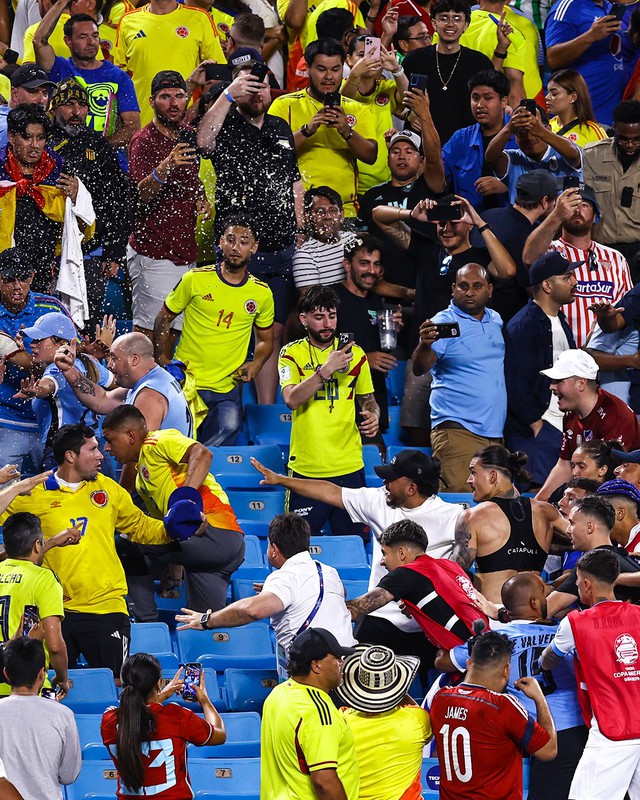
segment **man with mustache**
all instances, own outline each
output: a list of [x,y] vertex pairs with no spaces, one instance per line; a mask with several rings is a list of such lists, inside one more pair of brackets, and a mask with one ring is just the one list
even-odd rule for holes
[[89,96],[86,89],[74,78],[66,78],[55,86],[51,98],[51,112],[54,123],[49,143],[51,148],[64,159],[65,169],[80,179],[91,194],[96,217],[96,235],[85,248],[85,268],[90,316],[86,328],[91,331],[102,318],[102,306],[108,278],[114,276],[125,259],[129,225],[129,186],[120,166],[115,147],[100,133],[87,127],[89,108]]
[[555,463],[562,439],[563,414],[559,411],[557,399],[551,392],[549,379],[540,372],[551,367],[560,352],[575,348],[574,336],[561,309],[575,302],[577,283],[574,271],[582,262],[571,262],[556,251],[549,251],[535,261],[528,272],[534,298],[509,321],[505,331],[505,375],[507,390],[508,411],[505,432],[508,447],[512,452],[523,451],[529,456],[527,464],[535,485],[542,485]]

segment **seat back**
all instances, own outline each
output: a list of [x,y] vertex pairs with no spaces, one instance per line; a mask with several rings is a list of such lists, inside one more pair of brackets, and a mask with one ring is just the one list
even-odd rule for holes
[[80,774],[74,783],[66,787],[66,794],[67,800],[87,800],[102,797],[112,798],[116,797],[117,781],[117,772],[112,761],[102,760],[98,761],[86,760],[82,764]]
[[312,558],[333,567],[338,568],[342,566],[363,566],[368,568],[368,562],[362,539],[358,536],[352,535],[325,535],[311,537],[310,553]]
[[262,444],[268,443],[288,445],[290,440],[292,421],[292,412],[285,404],[271,405],[247,404],[245,410],[250,442],[255,442],[259,438]]
[[72,689],[64,700],[60,701],[75,713],[92,714],[101,714],[107,707],[118,704],[118,696],[113,674],[110,669],[75,669],[69,670],[69,678],[73,681]]
[[229,501],[236,515],[240,519],[252,521],[265,521],[269,523],[276,515],[284,512],[285,494],[284,489],[270,490],[261,487],[257,489],[241,491],[227,491]]
[[221,745],[211,745],[200,747],[191,744],[187,747],[189,758],[248,758],[260,756],[261,719],[259,714],[255,712],[227,713],[221,715],[227,734],[226,742]]
[[131,638],[129,651],[131,655],[138,653],[166,653],[172,651],[172,646],[170,634],[168,626],[164,623],[160,622],[139,622],[131,625]]
[[225,659],[233,658],[241,662],[248,661],[264,655],[274,656],[274,649],[268,625],[261,623],[252,623],[238,628],[223,628],[212,631],[195,631],[191,630],[177,631],[178,650],[182,663],[198,661],[202,655],[206,655],[210,660],[208,666],[218,669],[236,665],[227,663],[219,668],[213,666],[214,660],[219,659],[221,664],[225,664]]
[[261,713],[263,704],[271,690],[278,684],[277,672],[273,670],[247,669],[231,668],[225,670],[225,692],[228,706],[230,711],[250,711]]
[[272,445],[251,446],[211,447],[213,458],[210,471],[225,489],[258,487],[263,476],[249,463],[252,456],[265,466],[281,474],[283,467],[282,453],[277,444]]
[[209,796],[217,799],[221,798],[249,800],[260,800],[260,758],[222,759],[215,758],[209,759],[192,758],[188,763],[188,770],[191,785],[197,798]]

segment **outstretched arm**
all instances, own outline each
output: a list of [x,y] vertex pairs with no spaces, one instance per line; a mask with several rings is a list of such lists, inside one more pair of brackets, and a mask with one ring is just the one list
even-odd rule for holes
[[367,593],[349,601],[346,604],[351,614],[352,620],[355,621],[368,614],[386,605],[394,599],[393,595],[386,590],[380,587],[379,586]]
[[310,480],[290,477],[276,473],[267,468],[255,459],[251,458],[251,463],[264,477],[260,485],[281,485],[303,496],[318,500],[343,509],[342,492],[341,487],[328,481],[320,480]]

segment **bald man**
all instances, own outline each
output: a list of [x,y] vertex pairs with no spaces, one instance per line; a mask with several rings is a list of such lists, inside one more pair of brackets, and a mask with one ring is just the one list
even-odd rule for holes
[[112,343],[108,365],[116,380],[119,388],[107,391],[90,380],[75,367],[75,348],[63,346],[56,354],[55,363],[61,369],[81,404],[103,416],[124,403],[136,406],[145,417],[148,430],[175,429],[187,437],[193,438],[194,434],[192,416],[185,397],[179,384],[170,373],[158,365],[154,358],[152,341],[142,333],[132,332],[119,337]]
[[[534,677],[540,682],[556,726],[558,737],[558,756],[550,763],[531,758],[529,800],[564,800],[568,797],[572,778],[588,737],[588,729],[584,724],[577,696],[577,690],[572,661],[567,663],[566,658],[561,664],[567,669],[542,670],[539,665],[540,656],[547,645],[553,640],[558,624],[555,620],[547,620],[547,606],[544,583],[537,574],[531,572],[514,575],[502,587],[502,601],[511,622],[500,627],[498,631],[514,642],[509,682],[506,691],[515,695],[535,718],[535,703],[515,687],[516,680],[527,676]],[[439,651],[435,664],[438,669],[450,672],[465,671],[470,648],[465,644],[448,651]]]

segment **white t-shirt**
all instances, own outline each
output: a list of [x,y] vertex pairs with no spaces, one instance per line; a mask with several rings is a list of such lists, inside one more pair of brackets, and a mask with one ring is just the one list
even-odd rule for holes
[[[381,534],[393,523],[407,518],[424,527],[429,542],[426,553],[434,558],[450,558],[454,548],[456,520],[463,510],[462,505],[447,503],[434,494],[421,505],[415,508],[392,508],[387,505],[384,487],[376,488],[342,489],[342,501],[352,521],[363,523],[369,526],[373,535],[373,549],[372,568],[369,583],[369,590],[373,589],[388,572],[380,563],[382,555],[379,541]],[[371,615],[384,618],[405,632],[417,632],[421,630],[415,620],[406,617],[400,610],[397,602],[391,602]]]
[[[558,316],[547,316],[551,323],[553,356],[553,363],[555,363],[558,356],[561,352],[571,349],[562,325]],[[552,393],[550,400],[549,406],[541,418],[560,431],[563,431],[563,420],[564,414],[559,409],[557,397]]]
[[[319,576],[316,563],[308,552],[301,552],[287,559],[281,568],[270,573],[264,582],[263,591],[270,592],[277,596],[285,606],[284,610],[271,618],[271,624],[275,631],[277,643],[287,652],[291,641],[312,611],[319,596]],[[336,569],[320,563],[324,586],[324,594],[322,602],[309,626],[328,629],[342,646],[352,646],[357,643],[353,636],[351,618],[345,603],[344,587]]]

